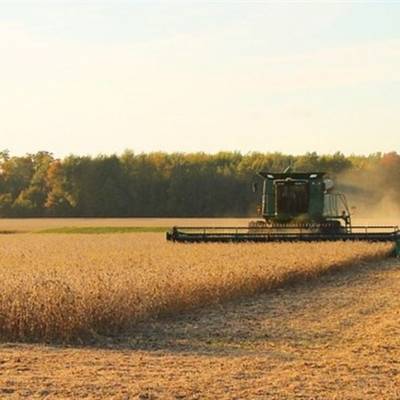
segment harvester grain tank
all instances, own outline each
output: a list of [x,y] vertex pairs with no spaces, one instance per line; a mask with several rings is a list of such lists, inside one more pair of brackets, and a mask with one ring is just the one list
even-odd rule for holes
[[[345,195],[335,189],[333,181],[322,172],[293,172],[288,168],[284,173],[264,172],[257,173],[263,182],[259,210],[259,214],[262,219],[251,221],[247,227],[173,227],[167,234],[167,240],[178,242],[255,242],[314,241],[334,241],[343,240],[379,242],[393,242],[397,244],[396,251],[399,256],[400,250],[400,232],[398,226],[356,226],[352,225],[351,214]],[[253,191],[258,192],[258,185],[254,184]]]

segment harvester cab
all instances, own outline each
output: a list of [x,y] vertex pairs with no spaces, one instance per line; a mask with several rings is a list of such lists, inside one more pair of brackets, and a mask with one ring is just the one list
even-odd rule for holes
[[327,178],[325,173],[318,172],[304,173],[290,172],[280,173],[261,172],[257,174],[263,179],[263,186],[260,211],[263,221],[258,221],[252,226],[276,226],[289,223],[292,227],[311,227],[328,232],[350,231],[351,227],[351,213],[345,195],[334,190],[333,180]]
[[[383,226],[379,225],[365,226],[353,226],[351,219],[351,214],[345,195],[336,190],[332,179],[322,172],[292,172],[289,167],[283,173],[267,172],[259,172],[258,176],[262,178],[263,182],[258,214],[262,219],[248,222],[248,226],[225,227],[221,226],[195,227],[173,227],[166,235],[167,240],[178,242],[276,242],[299,241],[311,242],[316,241],[349,241],[392,242],[396,243],[396,253],[400,255],[400,232],[398,226]],[[258,184],[254,183],[253,192],[258,192]]]

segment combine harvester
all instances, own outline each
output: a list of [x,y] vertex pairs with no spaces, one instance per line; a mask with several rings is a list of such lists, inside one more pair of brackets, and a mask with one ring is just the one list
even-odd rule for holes
[[[304,242],[325,241],[357,241],[380,242],[392,242],[396,244],[396,255],[400,257],[400,231],[398,226],[353,226],[351,220],[351,215],[345,195],[335,190],[333,181],[320,172],[300,173],[292,172],[289,167],[284,173],[261,172],[257,174],[263,179],[262,200],[259,215],[264,219],[255,221],[251,221],[247,227],[184,227],[174,226],[167,234],[167,240],[175,242],[289,242],[300,241]],[[258,184],[253,184],[253,192],[258,192]]]

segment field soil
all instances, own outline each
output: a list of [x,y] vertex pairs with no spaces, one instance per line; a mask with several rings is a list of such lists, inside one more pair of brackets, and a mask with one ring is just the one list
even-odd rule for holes
[[186,313],[171,318],[139,324],[124,336],[106,340],[93,347],[4,344],[0,345],[0,398],[115,399],[400,399],[400,336],[399,313],[400,262],[394,259],[366,263],[259,295],[205,308],[200,311]]

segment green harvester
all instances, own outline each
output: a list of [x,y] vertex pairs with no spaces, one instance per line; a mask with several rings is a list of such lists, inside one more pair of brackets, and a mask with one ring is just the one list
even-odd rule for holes
[[[289,167],[283,173],[265,172],[257,173],[263,182],[258,211],[260,219],[249,222],[248,226],[226,227],[180,227],[176,226],[167,232],[167,240],[175,242],[276,242],[299,241],[307,242],[322,241],[351,241],[392,242],[396,244],[395,249],[396,255],[400,257],[400,232],[397,226],[370,225],[366,226],[356,226],[352,224],[351,215],[346,196],[335,189],[334,182],[322,172],[292,172]],[[253,192],[258,193],[258,183],[253,183]]]

